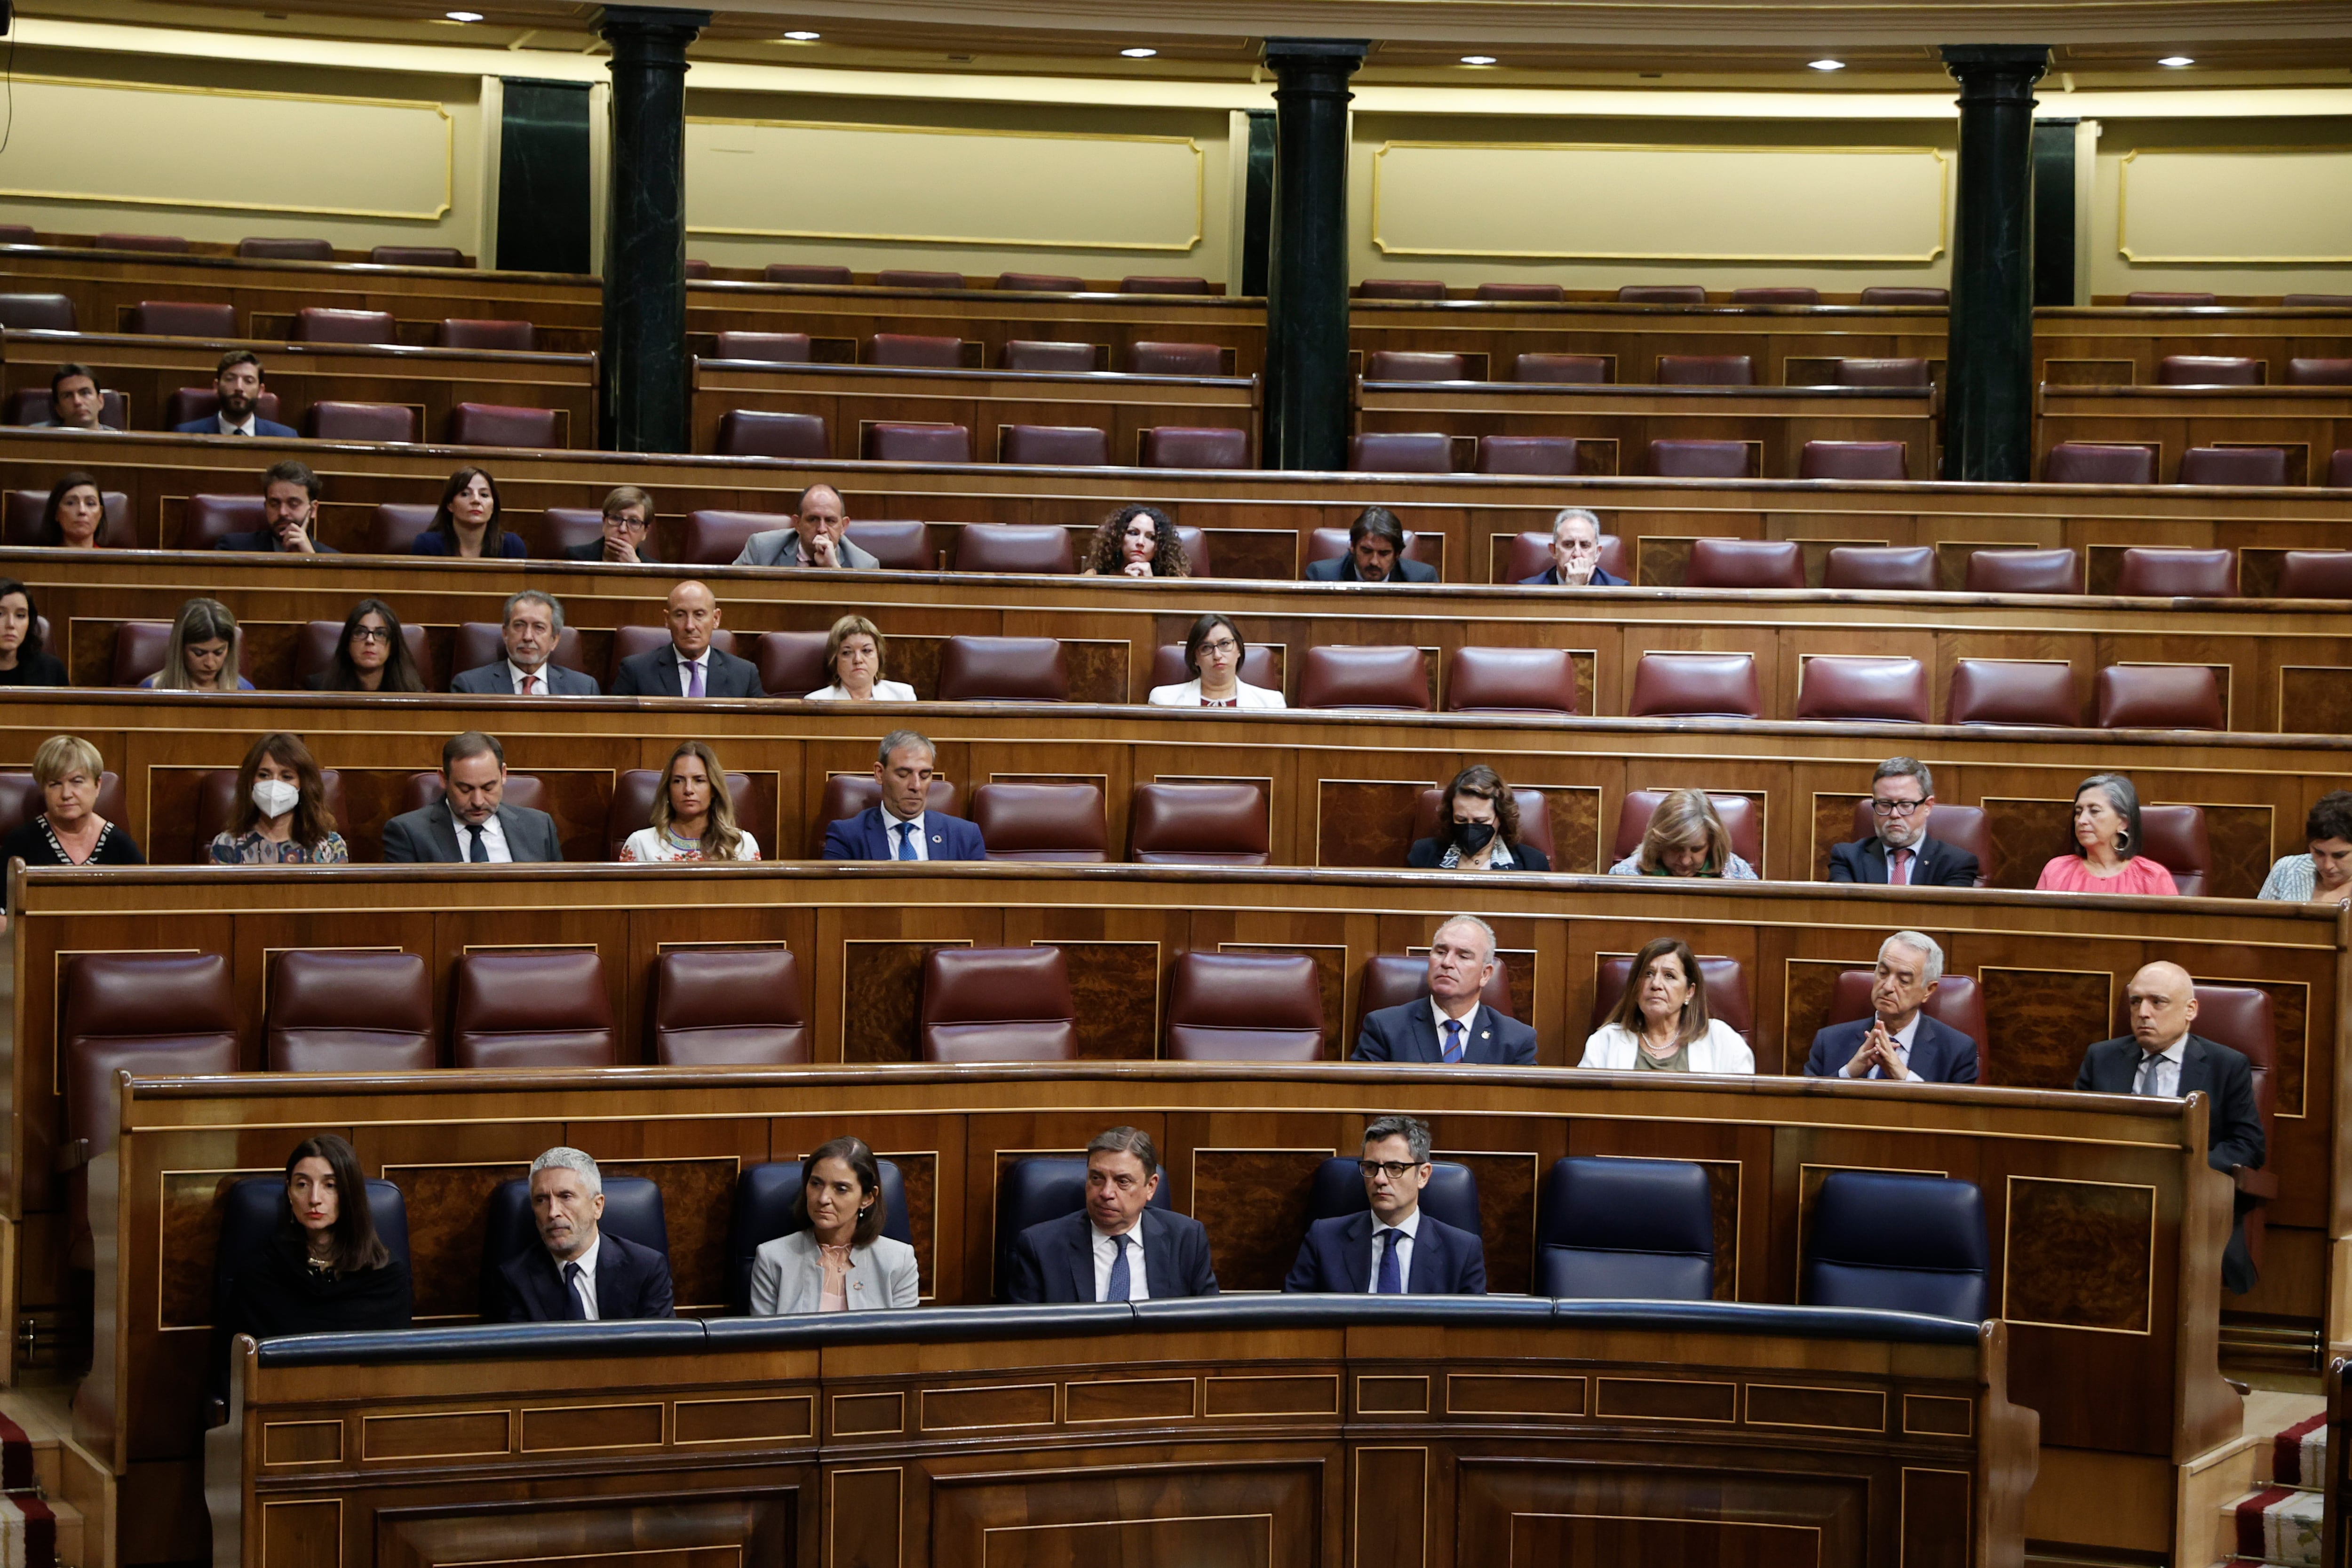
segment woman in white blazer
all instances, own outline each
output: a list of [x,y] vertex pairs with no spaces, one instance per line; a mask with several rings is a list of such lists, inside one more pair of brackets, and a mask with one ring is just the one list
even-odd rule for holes
[[1586,1068],[1753,1075],[1753,1052],[1735,1029],[1709,1016],[1697,961],[1685,942],[1675,938],[1658,938],[1644,945],[1633,960],[1627,987],[1606,1023],[1589,1037],[1580,1066]]
[[1185,666],[1193,677],[1189,681],[1152,688],[1148,698],[1150,705],[1191,708],[1284,709],[1286,704],[1280,690],[1249,685],[1238,678],[1247,647],[1234,622],[1223,614],[1212,613],[1200,616],[1190,629],[1184,649]]
[[753,1258],[750,1309],[754,1316],[910,1308],[919,1303],[918,1260],[910,1246],[881,1235],[883,1216],[878,1166],[871,1149],[856,1137],[841,1137],[823,1144],[804,1163],[805,1181],[793,1215],[804,1226],[761,1245]]
[[909,685],[880,679],[885,644],[877,626],[865,617],[850,614],[837,620],[827,637],[823,668],[835,678],[830,685],[807,693],[807,700],[887,701],[912,702],[919,700]]

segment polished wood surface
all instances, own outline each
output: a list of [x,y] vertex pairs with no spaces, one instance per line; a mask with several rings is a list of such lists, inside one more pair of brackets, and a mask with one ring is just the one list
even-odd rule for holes
[[2154,385],[2158,379],[2158,361],[2171,355],[2252,357],[2263,361],[2270,386],[2284,386],[2292,358],[2352,358],[2352,310],[2338,307],[2230,306],[2217,307],[2128,307],[2117,300],[2090,307],[2042,308],[2035,310],[2034,380],[2062,385]]
[[2191,447],[2258,446],[2285,448],[2290,485],[2325,485],[2334,451],[2352,446],[2352,388],[2333,386],[2195,387],[2180,386],[2079,386],[2043,384],[2038,395],[2037,448],[2045,460],[2051,446],[2068,441],[2146,445],[2158,448],[2157,469],[2159,481],[2178,482],[2183,452]]

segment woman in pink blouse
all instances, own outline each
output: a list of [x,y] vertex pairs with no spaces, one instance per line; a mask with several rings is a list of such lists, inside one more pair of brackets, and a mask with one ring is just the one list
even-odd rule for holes
[[2073,853],[2055,857],[2042,868],[2035,890],[2128,894],[2177,894],[2179,890],[2168,868],[2137,851],[2143,842],[2140,805],[2131,781],[2119,773],[2100,773],[2084,780],[2075,792],[2072,826],[2077,847]]

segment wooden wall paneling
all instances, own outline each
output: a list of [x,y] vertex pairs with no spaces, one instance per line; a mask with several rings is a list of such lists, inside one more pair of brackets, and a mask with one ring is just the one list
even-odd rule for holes
[[2252,356],[2264,361],[2271,387],[2285,384],[2288,360],[2294,357],[2342,357],[2352,353],[2352,318],[2340,309],[2273,307],[2210,309],[2104,306],[2038,309],[2035,313],[2035,381],[2150,386],[2156,382],[2158,359],[2170,354]]
[[2111,441],[2160,446],[2159,481],[2176,482],[2181,453],[2191,447],[2227,445],[2285,446],[2290,448],[2289,483],[2301,486],[2322,482],[2328,455],[2352,438],[2352,406],[2336,388],[2274,385],[2252,387],[2175,387],[2148,385],[2044,386],[2041,393],[2038,446],[2042,453],[2060,441]]

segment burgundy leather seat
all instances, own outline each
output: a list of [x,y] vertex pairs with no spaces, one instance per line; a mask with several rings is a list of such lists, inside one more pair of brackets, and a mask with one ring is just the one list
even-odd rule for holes
[[389,246],[373,247],[370,258],[372,263],[380,265],[411,267],[464,268],[467,264],[462,252],[453,247]]
[[824,651],[829,635],[815,631],[772,631],[759,635],[752,642],[751,658],[760,672],[761,688],[772,698],[799,699],[832,684],[834,677],[824,666]]
[[[211,385],[176,388],[167,398],[163,423],[167,429],[212,416],[217,412],[218,396]],[[257,400],[257,412],[261,419],[281,422],[281,411],[278,394],[264,392]]]
[[788,948],[780,945],[740,948],[684,948],[663,952],[656,963],[655,1057],[660,1065],[704,1067],[797,1065],[811,1060],[806,1012],[795,956]]
[[[1500,582],[1518,583],[1549,570],[1553,563],[1551,550],[1553,535],[1548,531],[1524,531],[1512,537],[1508,557]],[[1601,534],[1600,566],[1614,576],[1632,582],[1633,574],[1622,535]]]
[[2178,482],[2186,485],[2281,488],[2290,483],[2288,454],[2284,448],[2262,447],[2192,447],[2183,452]]
[[729,410],[721,416],[715,448],[719,455],[749,456],[820,461],[830,455],[829,431],[824,416],[803,413],[756,410]]
[[390,311],[302,307],[296,311],[291,342],[370,345],[397,342],[396,321]]
[[1875,480],[1902,480],[1907,477],[1907,442],[1899,441],[1815,441],[1805,442],[1801,453],[1798,478],[1807,479]]
[[1442,279],[1379,279],[1363,280],[1357,287],[1357,297],[1367,300],[1444,300],[1448,289]]
[[1119,291],[1125,293],[1196,295],[1211,295],[1213,291],[1206,278],[1183,276],[1129,275],[1120,279]]
[[2284,382],[2289,385],[2338,385],[2352,384],[2352,358],[2290,358]]
[[[50,393],[44,387],[25,387],[6,395],[5,417],[0,423],[19,426],[41,424],[53,417]],[[127,405],[122,393],[112,389],[101,389],[100,425],[119,431],[128,428]],[[4,319],[0,319],[0,327],[7,326]]]
[[969,285],[965,276],[958,272],[906,268],[885,268],[877,272],[875,284],[878,287],[930,289],[963,289]]
[[1476,285],[1474,297],[1480,300],[1558,302],[1565,300],[1565,287],[1558,283],[1488,281]]
[[[1244,682],[1274,691],[1283,689],[1282,668],[1277,661],[1278,648],[1264,644],[1252,644],[1244,655],[1239,677]],[[1192,679],[1183,663],[1183,649],[1181,644],[1161,644],[1155,649],[1149,685],[1153,687],[1181,684]]]
[[2237,597],[2237,569],[2235,552],[2230,549],[2129,548],[2123,552],[2116,593],[2128,596],[2189,597]]
[[1931,704],[1926,668],[1919,659],[1905,657],[1815,655],[1801,659],[1797,719],[1830,721],[1880,721],[1926,724],[1931,721]]
[[[1514,788],[1512,794],[1520,816],[1520,842],[1542,852],[1555,870],[1561,870],[1552,833],[1549,804],[1541,791],[1530,788]],[[1414,841],[1437,837],[1444,791],[1440,788],[1428,788],[1417,793],[1410,835]]]
[[2042,483],[2147,485],[2157,483],[2157,450],[2153,447],[2062,441],[2052,447],[2044,458]]
[[1865,386],[1926,389],[1932,384],[1929,363],[1921,357],[1897,357],[1890,358],[1844,358],[1838,361],[1833,384],[1843,386]]
[[430,1070],[438,1064],[432,1019],[432,990],[424,958],[415,953],[328,951],[295,948],[278,954],[274,964],[268,1004],[267,1065],[270,1070],[299,1072],[414,1072]]
[[458,1068],[505,1069],[544,1067],[600,1068],[617,1065],[617,1034],[600,958],[594,951],[520,951],[466,953],[457,959],[451,1063]]
[[448,417],[447,440],[454,445],[550,449],[563,447],[563,417],[561,410],[463,402],[454,405]]
[[1513,378],[1517,382],[1581,384],[1609,384],[1612,365],[1608,355],[1554,353],[1521,353],[1514,357]]
[[162,668],[168,644],[171,623],[153,621],[124,621],[115,627],[111,685],[117,687],[137,687]]
[[2162,356],[2157,365],[2156,384],[2169,386],[2249,386],[2264,384],[2268,376],[2266,361],[2244,356],[2175,355]]
[[[2278,1046],[2270,994],[2253,985],[2193,984],[2192,989],[2199,1009],[2194,1032],[2244,1053],[2249,1060],[2256,1112],[2269,1149],[2276,1149],[2274,1070]],[[2275,1195],[2275,1183],[2268,1172],[2248,1173],[2248,1185],[2242,1188],[2252,1202],[2241,1220],[2250,1258],[2258,1268],[2263,1264],[2267,1202]]]
[[536,349],[535,323],[528,320],[454,318],[442,320],[436,328],[435,342],[438,347],[467,350],[529,353]]
[[955,570],[965,572],[1073,574],[1077,570],[1068,531],[1052,525],[971,523],[960,531],[955,554]]
[[407,443],[416,440],[418,410],[403,405],[336,401],[324,401],[313,404],[303,416],[304,434],[314,439]]
[[1819,289],[1802,286],[1764,286],[1736,289],[1731,291],[1730,300],[1733,304],[1819,305],[1822,301]]
[[685,259],[683,270],[685,278],[688,279],[708,279],[712,275],[710,264],[706,259],[688,258]]
[[1137,864],[1181,866],[1205,865],[1265,866],[1270,863],[1269,805],[1264,790],[1247,782],[1154,783],[1137,784],[1130,800],[1130,860]]
[[926,1062],[1073,1061],[1076,1057],[1076,1005],[1064,956],[1058,947],[1036,946],[1023,948],[937,948],[927,953],[923,969],[920,1021],[921,1052]]
[[869,338],[867,363],[878,366],[963,369],[963,340],[955,337],[895,333],[877,333]]
[[1579,472],[1579,446],[1574,437],[1535,436],[1493,436],[1478,437],[1476,471],[1481,474],[1502,475],[1573,476]]
[[1002,365],[1006,370],[1025,373],[1090,374],[1097,371],[1101,352],[1091,342],[1015,340],[1005,342],[1002,353]]
[[1404,646],[1321,647],[1307,648],[1299,683],[1298,706],[1304,709],[1344,709],[1388,711],[1425,711],[1432,709],[1425,657],[1419,647]]
[[812,342],[809,333],[738,331],[724,331],[716,334],[714,348],[717,359],[772,363],[805,363],[811,362]]
[[[1752,1043],[1755,1028],[1750,992],[1743,966],[1738,960],[1719,955],[1696,954],[1710,1016],[1722,1020]],[[1606,1020],[1629,984],[1633,954],[1603,955],[1597,967],[1591,1026],[1595,1030]]]
[[108,231],[94,236],[94,248],[101,250],[126,250],[163,254],[187,254],[191,249],[190,242],[184,237],[151,235]]
[[236,254],[240,259],[271,259],[331,261],[335,259],[332,243],[325,238],[281,237],[252,237],[240,239]]
[[1240,469],[1250,467],[1248,436],[1246,430],[1228,427],[1157,426],[1142,430],[1139,455],[1141,466],[1149,468]]
[[854,286],[854,273],[848,266],[805,263],[771,263],[765,267],[763,276],[765,282],[815,286]]
[[853,521],[848,526],[846,538],[875,557],[882,568],[907,570],[937,570],[940,555],[930,541],[929,524],[917,521]]
[[2352,448],[2336,449],[2331,456],[2326,480],[2327,486],[2332,489],[2352,488]]
[[1657,357],[1656,384],[1665,385],[1725,385],[1746,386],[1754,384],[1752,357],[1745,354],[1691,354],[1662,353]]
[[[40,805],[42,795],[28,768],[0,769],[0,838],[20,827]],[[96,807],[99,816],[110,822],[126,821],[125,796],[120,776],[111,771],[101,773]]]
[[20,292],[0,294],[0,328],[14,331],[71,331],[79,330],[78,315],[72,300],[67,294]]
[[1041,783],[1012,782],[984,784],[973,792],[971,817],[981,829],[989,860],[1102,863],[1110,859],[1105,805],[1100,787],[1091,783]]
[[1706,290],[1703,285],[1621,285],[1616,295],[1618,302],[1645,304],[1706,304]]
[[1843,546],[1831,549],[1825,568],[1824,587],[1835,590],[1867,591],[1933,591],[1938,586],[1936,552],[1932,546]]
[[1186,555],[1192,578],[1198,579],[1215,576],[1212,549],[1206,531],[1192,525],[1178,524],[1175,530],[1178,542]]
[[230,533],[253,531],[264,527],[264,498],[257,495],[191,495],[184,503],[178,547],[189,550],[213,549]]
[[368,554],[410,554],[415,540],[429,528],[436,509],[433,504],[384,502],[377,504],[372,515],[366,548]]
[[[1946,973],[1920,1010],[1924,1015],[1970,1037],[1977,1045],[1979,1083],[1988,1081],[1986,1054],[1990,1038],[1982,996],[1973,977]],[[1851,968],[1840,971],[1834,984],[1829,1011],[1823,1021],[1824,1027],[1868,1018],[1874,1015],[1872,994],[1875,981],[1874,969]],[[1940,825],[1944,808],[1939,807],[1934,816]],[[1810,1047],[1810,1042],[1795,1042]]]
[[1944,288],[1918,286],[1871,286],[1860,291],[1859,303],[1867,306],[1949,306],[1949,290]]
[[2279,598],[2352,599],[2352,551],[2288,551],[2284,554],[2273,595]]
[[[452,669],[457,674],[500,661],[505,656],[500,626],[495,623],[464,622],[457,629],[453,645]],[[550,662],[584,674],[592,673],[583,661],[578,627],[567,625],[560,635]],[[320,663],[307,670],[303,666],[305,649],[298,643],[297,668],[298,679],[331,661],[334,639],[341,635],[341,622],[316,621],[306,626],[324,629],[319,640]],[[425,645],[421,627],[404,623],[404,640],[408,642],[413,657],[421,658]]]
[[1220,344],[1144,341],[1130,343],[1123,358],[1126,374],[1170,376],[1214,377],[1223,374],[1225,350]]
[[2352,295],[2307,292],[2292,292],[2283,295],[2281,304],[2287,307],[2308,307],[2338,309],[2352,307]]
[[1109,466],[1108,433],[1099,427],[1009,424],[999,426],[999,461],[1006,464],[1059,466]]
[[[616,680],[619,666],[627,658],[670,645],[671,639],[666,626],[624,626],[614,628],[609,663],[602,678],[604,689],[610,691]],[[710,646],[729,654],[737,654],[735,633],[723,628],[712,632]]]
[[1085,291],[1085,280],[1075,276],[1008,271],[999,274],[994,286],[999,290],[1054,292],[1070,293]]
[[[65,958],[62,1041],[67,1149],[60,1152],[62,1163],[76,1167],[114,1147],[119,1119],[113,1089],[117,1070],[173,1075],[236,1073],[240,1066],[236,1017],[226,957],[217,953],[192,955],[86,953]],[[76,1168],[73,1197],[77,1226],[86,1223],[86,1196]]]
[[0,244],[12,245],[33,245],[37,243],[37,235],[32,225],[12,224],[0,224]]
[[943,701],[1066,701],[1069,678],[1066,654],[1058,639],[1045,637],[957,636],[947,638],[940,651],[938,698]]
[[[196,774],[196,798],[192,816],[169,824],[156,822],[148,848],[152,862],[163,863],[167,847],[172,847],[173,828],[187,828],[185,864],[206,864],[208,846],[215,836],[232,829],[241,801],[236,791],[236,768],[205,769]],[[322,769],[322,795],[326,810],[341,826],[350,821],[342,776],[339,770]]]
[[1681,438],[1653,439],[1648,446],[1648,471],[1655,477],[1701,479],[1741,479],[1757,477],[1758,447],[1746,441]]
[[1636,667],[1633,693],[1628,710],[1630,717],[1717,717],[1755,719],[1760,716],[1760,688],[1753,654],[1667,651],[1643,652]]
[[1796,541],[1702,538],[1693,541],[1685,585],[1694,588],[1750,589],[1773,588],[1790,589],[1806,587],[1801,548]]
[[1181,1061],[1313,1062],[1324,1057],[1324,1016],[1319,973],[1314,958],[1305,953],[1279,954],[1184,952],[1171,964],[1164,1059]]
[[225,303],[143,300],[132,307],[124,319],[123,330],[131,334],[211,338],[232,338],[236,336],[236,313],[234,305]]
[[2142,805],[2143,843],[2138,850],[2171,871],[2179,895],[2199,898],[2206,895],[2214,863],[2203,808],[2191,805]]
[[[1360,1034],[1364,1016],[1370,1012],[1424,1000],[1429,996],[1426,953],[1376,953],[1368,959],[1360,973],[1358,1005],[1353,1025]],[[1480,1003],[1507,1016],[1516,1016],[1505,967],[1499,963],[1481,992]],[[1354,1037],[1351,1034],[1344,1044],[1351,1048]]]
[[[1991,885],[1996,879],[1996,855],[1988,816],[1983,808],[1939,804],[1934,807],[1930,820],[1929,836],[1976,856],[1979,868],[1978,887]],[[1850,838],[1860,839],[1875,837],[1876,826],[1868,798],[1856,800]]]
[[2228,726],[2217,671],[2207,666],[2168,665],[2119,665],[2101,668],[2095,681],[2095,723],[2098,728],[2222,731]]
[[[1762,812],[1757,802],[1748,796],[1709,791],[1706,796],[1725,826],[1735,853],[1762,872]],[[1607,863],[1612,864],[1638,851],[1660,803],[1669,792],[1662,789],[1639,789],[1627,792],[1622,801]]]
[[1572,715],[1577,712],[1577,681],[1573,660],[1567,649],[1556,647],[1501,647],[1465,646],[1449,654],[1445,668],[1444,710],[1459,713],[1541,713]]
[[[853,817],[881,802],[879,786],[870,772],[830,774],[825,778],[818,809],[810,821],[805,858],[820,858],[828,825]],[[958,790],[950,780],[934,776],[926,792],[926,812],[950,816],[961,815]]]
[[877,422],[866,425],[861,435],[865,458],[870,460],[960,464],[971,462],[971,435],[966,426],[950,423]]
[[1393,351],[1375,351],[1367,357],[1364,380],[1381,382],[1433,382],[1469,379],[1469,362],[1466,353]]
[[[46,491],[15,490],[5,493],[4,522],[5,541],[11,544],[30,544],[37,533],[47,499]],[[139,544],[131,521],[126,492],[101,491],[102,519],[96,543],[109,549],[136,549]]]
[[2126,303],[2129,307],[2212,307],[2217,303],[2214,293],[2197,291],[2160,291],[2142,290],[2126,293]]
[[2070,547],[2036,550],[1978,550],[1969,556],[1965,584],[1967,591],[1974,593],[2076,595],[2084,592],[2084,566],[2080,555]]
[[1374,432],[1356,435],[1349,439],[1349,469],[1360,473],[1447,473],[1453,471],[1452,438],[1443,432]]
[[1961,658],[1955,663],[1948,691],[1948,722],[1956,724],[2077,727],[2082,716],[2072,668],[2066,662]]
[[[652,807],[663,785],[664,774],[658,768],[622,769],[615,776],[614,792],[608,805],[605,828],[607,858],[618,861],[623,846],[633,833],[650,826]],[[767,829],[759,826],[773,817],[773,801],[768,775],[729,772],[724,775],[739,826],[764,835]]]

